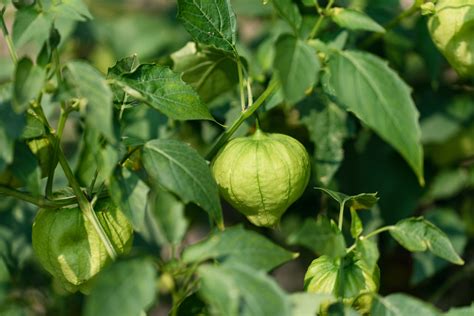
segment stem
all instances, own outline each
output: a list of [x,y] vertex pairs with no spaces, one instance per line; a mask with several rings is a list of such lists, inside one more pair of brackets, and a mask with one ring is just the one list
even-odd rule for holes
[[17,64],[18,58],[11,36],[10,36],[4,20],[4,14],[6,10],[6,6],[4,6],[1,11],[0,17],[0,21],[2,32],[5,38],[9,52],[11,58],[14,64]]
[[210,160],[216,155],[219,150],[228,140],[235,132],[245,120],[253,114],[264,102],[279,86],[279,81],[272,81],[267,88],[254,103],[245,110],[241,114],[237,120],[232,124],[230,128],[226,130],[214,144],[208,153],[205,158],[208,160]]
[[94,228],[98,234],[106,249],[110,257],[115,261],[117,254],[111,242],[102,227],[91,205],[85,196],[81,189],[81,188],[74,175],[61,148],[59,146],[58,155],[59,163],[63,169],[67,179],[75,194],[78,200],[79,207],[86,217],[92,224]]
[[90,184],[87,192],[89,196],[92,196],[95,184],[97,180],[99,173],[98,169],[96,169],[96,170],[93,177],[91,182]]
[[374,33],[364,41],[360,44],[361,48],[367,48],[384,36],[387,32],[395,27],[404,19],[416,13],[419,9],[422,4],[423,4],[424,0],[415,0],[413,4],[408,10],[404,11],[390,21],[386,24],[385,23],[384,27],[386,31],[385,33]]
[[0,195],[4,195],[13,197],[35,205],[39,207],[52,208],[57,208],[72,205],[78,203],[75,197],[66,198],[58,200],[52,200],[44,198],[40,196],[34,196],[26,192],[24,192],[4,186],[0,186]]
[[320,15],[314,26],[311,31],[309,36],[308,39],[311,39],[316,37],[319,31],[321,25],[323,21],[326,16],[326,12],[331,8],[334,3],[335,0],[330,0],[327,5],[322,11],[317,1],[315,3],[317,9]]
[[362,237],[365,239],[368,239],[383,232],[388,231],[394,228],[396,226],[390,225],[392,226],[385,226],[375,230],[376,231],[373,231],[367,235]]
[[128,159],[138,150],[142,148],[141,144],[140,146],[133,147],[122,159],[119,163],[119,165],[123,166]]
[[245,111],[246,107],[245,102],[244,81],[243,76],[242,64],[239,56],[237,54],[236,58],[237,62],[238,74],[239,81],[240,99],[241,107],[242,111]]
[[340,204],[339,217],[338,226],[339,230],[341,230],[342,232],[343,220],[344,208],[346,200],[345,202],[345,200]]
[[54,175],[56,167],[58,163],[58,153],[63,132],[67,118],[69,113],[70,112],[61,107],[61,113],[59,119],[57,130],[57,135],[55,138],[55,142],[53,145],[53,150],[54,150],[48,176],[46,188],[46,196],[50,198],[53,194],[53,187]]

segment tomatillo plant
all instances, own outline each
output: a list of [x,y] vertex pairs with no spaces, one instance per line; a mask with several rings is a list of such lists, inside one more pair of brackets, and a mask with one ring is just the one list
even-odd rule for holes
[[[104,315],[125,316],[150,314],[251,316],[358,315],[442,315],[440,308],[470,304],[469,292],[449,296],[454,287],[469,289],[472,283],[473,243],[474,105],[472,95],[472,1],[424,1],[248,0],[96,1],[70,0],[0,0],[0,281],[0,315]],[[474,314],[471,306],[451,310],[447,315]],[[441,70],[447,66],[439,50],[462,78]],[[389,292],[394,288],[420,296]],[[379,192],[350,195],[340,192]]]

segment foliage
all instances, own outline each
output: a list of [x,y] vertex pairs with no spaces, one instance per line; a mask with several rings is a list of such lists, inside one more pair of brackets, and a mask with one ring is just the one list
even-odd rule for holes
[[81,0],[2,0],[0,66],[0,315],[138,315],[167,313],[174,315],[469,315],[473,314],[474,178],[474,99],[472,26],[474,6],[471,0],[429,2],[416,0],[407,8],[406,1],[236,0],[156,2],[114,1],[85,2]]

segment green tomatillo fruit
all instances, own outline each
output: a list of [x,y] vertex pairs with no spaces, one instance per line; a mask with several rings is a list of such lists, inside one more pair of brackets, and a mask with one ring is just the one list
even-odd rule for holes
[[338,298],[342,298],[345,303],[350,304],[359,311],[365,314],[370,310],[372,299],[372,294],[378,292],[380,272],[377,266],[371,271],[365,263],[356,256],[350,254],[343,258],[330,258],[324,255],[314,260],[309,267],[305,275],[304,282],[305,290],[310,293],[331,294]]
[[463,77],[474,77],[474,0],[439,0],[436,4],[433,15],[429,18],[428,27],[433,41],[459,75]]
[[[65,288],[70,290],[85,283],[93,277],[111,260],[103,243],[93,226],[80,209],[76,207],[53,209],[40,209],[33,224],[32,235],[32,241],[33,249],[39,261],[44,268],[62,283]],[[109,199],[98,200],[94,208],[97,217],[105,232],[118,254],[122,254],[129,251],[131,247],[133,232],[131,225],[121,210],[114,206]]]
[[211,164],[213,175],[218,185],[221,195],[236,209],[245,215],[251,222],[257,226],[271,227],[276,225],[282,215],[292,203],[296,201],[303,193],[310,177],[310,159],[303,145],[295,139],[286,135],[265,133],[258,129],[252,136],[235,138],[226,144],[218,153]]

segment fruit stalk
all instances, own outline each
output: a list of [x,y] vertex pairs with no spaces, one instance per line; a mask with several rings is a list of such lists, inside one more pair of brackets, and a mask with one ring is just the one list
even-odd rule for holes
[[212,147],[208,153],[205,158],[210,161],[216,155],[219,150],[229,139],[246,119],[250,117],[264,102],[279,86],[279,81],[271,81],[267,88],[254,103],[247,108],[247,110],[243,111],[237,120],[232,124],[230,128],[225,131],[215,143]]

